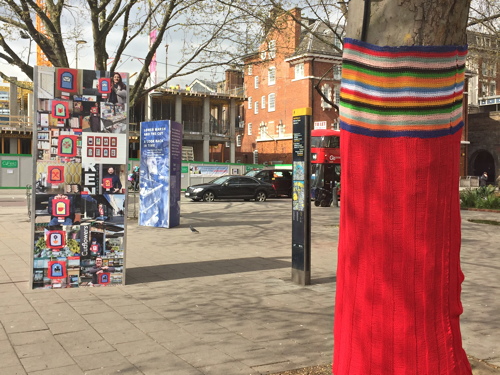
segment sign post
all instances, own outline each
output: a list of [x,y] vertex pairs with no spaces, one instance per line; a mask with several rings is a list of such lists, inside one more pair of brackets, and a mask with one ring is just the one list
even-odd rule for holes
[[297,284],[302,285],[310,285],[311,277],[310,273],[311,263],[311,209],[310,186],[310,146],[311,120],[312,108],[302,108],[293,110],[293,184],[292,207],[292,281]]

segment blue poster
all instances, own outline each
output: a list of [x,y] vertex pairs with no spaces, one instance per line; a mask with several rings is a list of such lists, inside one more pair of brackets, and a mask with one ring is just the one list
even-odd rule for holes
[[179,225],[180,217],[180,190],[182,138],[180,125],[167,120],[141,123],[141,151],[140,174],[140,196],[139,225],[170,228]]

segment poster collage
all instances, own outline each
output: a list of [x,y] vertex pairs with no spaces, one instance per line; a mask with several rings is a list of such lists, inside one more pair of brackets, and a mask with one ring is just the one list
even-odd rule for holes
[[34,177],[34,212],[32,216],[33,234],[33,260],[32,287],[49,289],[95,286],[120,285],[124,283],[124,266],[128,146],[128,74],[124,73],[70,69],[38,66],[35,70],[35,94],[36,132],[34,138],[34,149],[36,161]]

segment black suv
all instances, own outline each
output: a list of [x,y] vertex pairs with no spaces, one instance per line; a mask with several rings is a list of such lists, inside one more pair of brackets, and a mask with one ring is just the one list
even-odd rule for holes
[[254,170],[248,171],[245,175],[254,177],[262,181],[270,183],[273,185],[277,196],[284,195],[288,197],[292,197],[292,171],[288,169],[264,169],[260,170]]

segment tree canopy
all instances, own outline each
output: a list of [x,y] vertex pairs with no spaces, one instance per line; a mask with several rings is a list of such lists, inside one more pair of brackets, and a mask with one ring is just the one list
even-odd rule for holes
[[[241,57],[256,50],[266,30],[273,26],[273,10],[279,9],[285,11],[299,5],[306,17],[324,20],[335,34],[342,34],[350,1],[318,0],[289,1],[269,0],[101,0],[0,0],[0,60],[17,68],[32,80],[35,59],[30,60],[27,44],[33,42],[51,64],[58,67],[69,67],[72,62],[70,58],[77,46],[77,40],[91,39],[95,69],[113,71],[118,68],[121,60],[136,53],[137,43],[146,41],[151,30],[157,30],[157,36],[150,46],[143,49],[145,55],[140,57],[143,63],[130,93],[131,103],[148,92],[157,88],[176,77],[186,76],[204,70],[221,66],[233,66],[241,63]],[[156,53],[165,43],[167,35],[182,43],[182,50],[174,69],[163,79],[153,84],[149,83],[149,67]],[[469,26],[477,31],[498,33],[499,25],[500,6],[496,0],[474,0],[469,15]],[[307,30],[308,24],[303,20],[296,20]],[[0,77],[8,78],[0,68]]]

